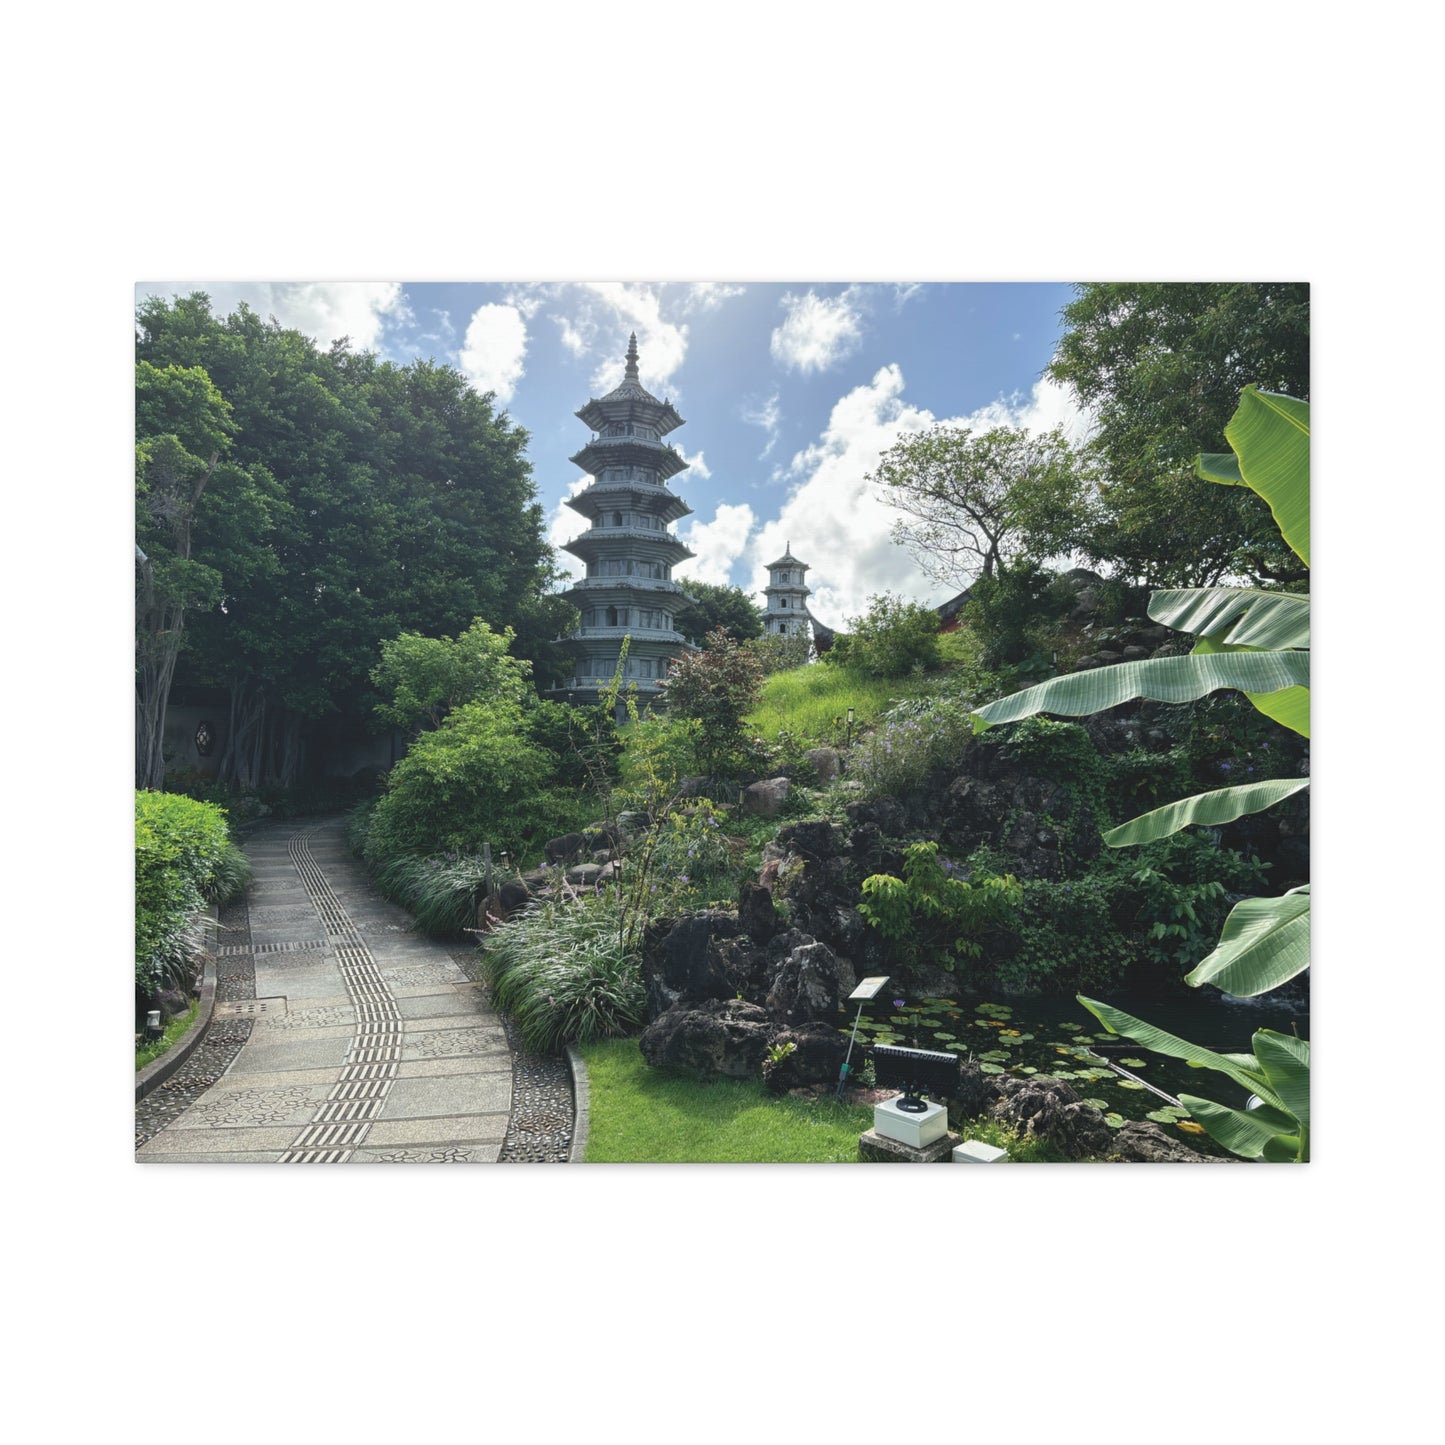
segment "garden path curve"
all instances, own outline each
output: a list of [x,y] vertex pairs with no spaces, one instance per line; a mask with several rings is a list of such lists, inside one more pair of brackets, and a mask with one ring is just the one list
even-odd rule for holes
[[410,915],[382,900],[346,844],[343,819],[262,828],[245,844],[256,873],[248,901],[249,939],[222,934],[219,953],[245,952],[254,966],[254,997],[218,1001],[213,1029],[229,1018],[249,1021],[248,1035],[224,1073],[136,1150],[144,1162],[280,1162],[285,1163],[496,1162],[507,1138],[513,1105],[513,1054],[502,1022],[444,944],[412,933]]

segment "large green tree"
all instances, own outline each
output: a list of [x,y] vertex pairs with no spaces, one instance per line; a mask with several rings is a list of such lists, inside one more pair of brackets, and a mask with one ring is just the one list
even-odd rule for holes
[[1218,450],[1245,385],[1309,399],[1309,286],[1304,283],[1094,283],[1078,286],[1076,298],[1061,312],[1066,327],[1048,374],[1069,386],[1093,413],[1098,427],[1089,450],[1100,472],[1100,514],[1078,550],[1138,581],[1161,587],[1206,586],[1229,577],[1301,583],[1305,570],[1282,542],[1264,503],[1246,488],[1216,488],[1194,474],[1195,455]]
[[187,620],[199,610],[221,606],[229,593],[274,570],[274,558],[266,542],[273,523],[274,484],[262,468],[243,469],[228,459],[236,429],[230,407],[201,368],[157,367],[143,361],[136,367],[136,787],[160,790],[165,778],[164,725],[174,674],[186,637]]
[[273,538],[275,570],[227,593],[226,604],[195,615],[180,665],[188,680],[225,688],[231,701],[221,777],[236,788],[294,782],[303,768],[308,737],[342,739],[368,731],[377,697],[368,678],[382,641],[407,631],[433,637],[455,635],[480,615],[541,645],[559,619],[544,593],[554,574],[525,451],[526,435],[451,368],[420,362],[402,368],[339,343],[324,351],[300,333],[263,320],[243,305],[229,318],[215,317],[203,292],[169,301],[149,297],[138,310],[138,354],[158,367],[201,368],[230,405],[235,425],[232,460],[273,474],[283,499]]
[[943,424],[900,438],[881,458],[869,480],[877,484],[880,496],[903,515],[894,523],[893,539],[908,549],[926,574],[946,584],[964,586],[978,577],[992,578],[1001,565],[1019,555],[1040,560],[1071,549],[1080,526],[1084,496],[1080,471],[1072,448],[1060,428],[1042,434],[1003,426],[983,431]]

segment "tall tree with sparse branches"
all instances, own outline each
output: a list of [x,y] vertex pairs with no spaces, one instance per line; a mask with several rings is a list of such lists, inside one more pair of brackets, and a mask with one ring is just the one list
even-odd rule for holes
[[1041,434],[1003,426],[979,431],[941,423],[925,431],[900,438],[883,456],[870,478],[884,500],[903,514],[893,525],[893,540],[906,547],[926,574],[949,585],[967,585],[977,577],[992,578],[1002,564],[1021,554],[1040,560],[1071,549],[1081,525],[1084,491],[1075,453],[1060,428]]

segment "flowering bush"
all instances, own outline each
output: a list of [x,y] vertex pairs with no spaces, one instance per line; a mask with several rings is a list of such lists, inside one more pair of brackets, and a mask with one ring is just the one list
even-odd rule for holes
[[973,736],[968,703],[962,698],[946,696],[903,701],[884,713],[877,728],[854,748],[849,764],[849,775],[862,782],[868,796],[905,795],[922,787],[933,769],[955,763]]

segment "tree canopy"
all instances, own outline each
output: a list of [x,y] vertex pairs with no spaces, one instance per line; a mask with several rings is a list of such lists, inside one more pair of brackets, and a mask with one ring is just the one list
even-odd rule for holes
[[1077,297],[1061,312],[1066,328],[1048,375],[1070,386],[1096,417],[1097,430],[1089,450],[1100,471],[1100,515],[1080,549],[1097,562],[1109,562],[1134,579],[1156,586],[1200,586],[1231,576],[1280,581],[1301,581],[1304,570],[1282,542],[1265,505],[1246,488],[1218,488],[1194,475],[1193,458],[1201,452],[1219,452],[1242,389],[1250,383],[1305,400],[1309,397],[1309,286],[1304,283],[1096,283],[1077,286]]
[[710,583],[686,578],[682,583],[685,600],[674,612],[674,628],[692,641],[700,644],[709,633],[720,628],[737,642],[762,636],[764,628],[760,611],[743,589],[731,585]]
[[555,574],[524,449],[528,436],[451,368],[420,361],[402,368],[340,342],[324,352],[300,333],[263,320],[243,305],[225,319],[214,316],[203,292],[170,301],[148,297],[137,310],[137,351],[143,364],[202,376],[227,407],[207,424],[226,432],[219,418],[229,416],[229,461],[247,472],[274,480],[266,567],[222,579],[223,597],[192,613],[177,676],[226,690],[232,702],[221,778],[236,787],[296,780],[308,723],[326,718],[332,736],[367,732],[377,698],[369,679],[382,641],[406,631],[432,637],[454,636],[482,616],[542,649],[565,623],[565,608],[544,595]]

